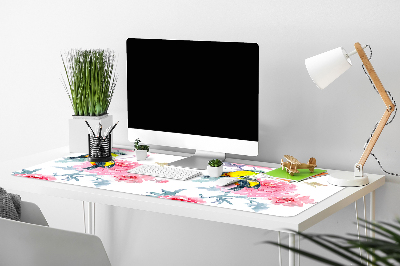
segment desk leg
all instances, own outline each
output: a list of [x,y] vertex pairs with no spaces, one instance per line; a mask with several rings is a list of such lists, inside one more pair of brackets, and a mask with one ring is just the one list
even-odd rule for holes
[[[289,266],[295,266],[295,252],[294,252],[290,250],[289,251]],[[289,233],[289,247],[291,247],[295,248],[295,234],[293,233]]]
[[[371,192],[370,193],[370,222],[375,222],[375,190]],[[371,231],[371,237],[375,238],[375,232]],[[373,227],[374,226],[371,226],[371,230]]]
[[[375,190],[371,192],[370,193],[370,222],[375,222]],[[371,230],[370,231],[370,236],[373,238],[375,238],[375,232]],[[370,229],[374,229],[374,226],[370,225]],[[374,260],[371,256],[372,261],[376,262],[375,261],[375,258]],[[374,252],[374,250],[371,251]]]
[[[300,253],[297,253],[297,265],[300,266]],[[300,235],[297,235],[298,243],[298,247],[297,247],[299,251],[300,249]]]
[[84,217],[85,233],[88,234],[95,234],[95,203],[93,202],[83,202]]

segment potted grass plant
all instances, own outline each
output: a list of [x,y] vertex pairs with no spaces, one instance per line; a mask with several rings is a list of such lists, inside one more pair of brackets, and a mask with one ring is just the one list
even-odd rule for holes
[[87,126],[84,122],[85,119],[94,128],[100,123],[105,129],[113,124],[112,116],[107,113],[114,92],[118,77],[116,70],[116,57],[114,52],[108,49],[104,50],[100,49],[94,50],[73,49],[61,55],[62,61],[64,67],[66,78],[62,78],[62,82],[71,103],[74,114],[69,121],[69,142],[70,152],[88,152],[87,135]]
[[145,160],[147,157],[147,153],[149,150],[149,146],[147,145],[140,144],[140,139],[136,139],[134,143],[135,152],[136,156],[136,158],[138,161]]
[[223,172],[223,164],[221,160],[217,159],[213,159],[208,162],[207,171],[210,177],[220,177]]

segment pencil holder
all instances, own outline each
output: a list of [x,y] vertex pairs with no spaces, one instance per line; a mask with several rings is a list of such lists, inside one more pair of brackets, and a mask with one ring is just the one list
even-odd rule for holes
[[111,150],[111,134],[104,138],[102,137],[95,137],[88,134],[89,155],[88,160],[91,162],[105,162],[112,161]]

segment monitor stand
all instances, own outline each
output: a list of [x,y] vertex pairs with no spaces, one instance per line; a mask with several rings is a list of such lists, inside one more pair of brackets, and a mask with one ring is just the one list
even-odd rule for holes
[[225,159],[225,153],[221,153],[204,151],[196,150],[195,154],[193,156],[189,157],[170,163],[168,164],[171,166],[181,167],[186,168],[190,168],[194,169],[203,170],[207,169],[208,161],[214,159],[218,159],[222,161],[226,160]]

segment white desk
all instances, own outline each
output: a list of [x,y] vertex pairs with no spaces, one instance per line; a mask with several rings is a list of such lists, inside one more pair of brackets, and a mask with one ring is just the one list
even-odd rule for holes
[[[290,229],[299,232],[304,231],[365,195],[371,193],[370,200],[371,211],[370,219],[375,221],[375,190],[385,183],[385,176],[369,174],[370,184],[363,187],[350,187],[344,189],[296,216],[290,217],[280,217],[202,205],[170,200],[164,200],[156,198],[86,187],[50,182],[22,177],[11,176],[12,172],[62,157],[68,154],[68,146],[57,149],[6,161],[0,163],[0,186],[6,189],[36,193],[43,195],[60,197],[82,201],[130,208],[205,220],[232,224],[277,231],[284,231]],[[261,163],[228,159],[227,161],[274,167],[278,167],[278,164]],[[295,257],[293,252],[289,252],[289,265],[294,265]],[[294,246],[295,240],[295,234],[290,233],[289,238],[289,245]],[[328,170],[329,173],[334,174],[335,170]]]

